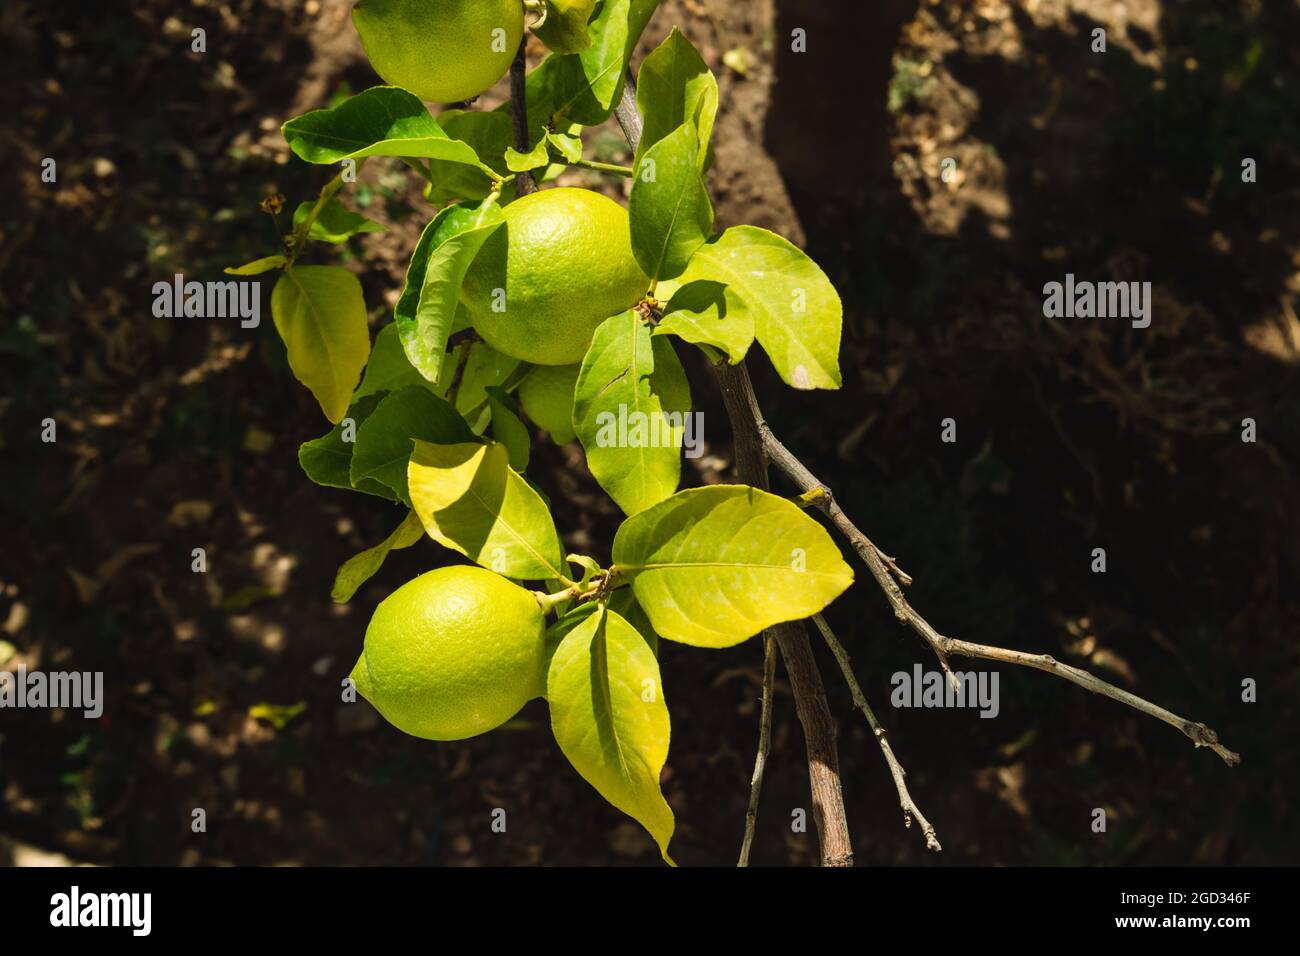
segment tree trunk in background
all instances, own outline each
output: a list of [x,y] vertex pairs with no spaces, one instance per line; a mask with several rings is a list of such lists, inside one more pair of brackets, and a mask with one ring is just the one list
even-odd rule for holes
[[[862,196],[890,178],[889,130],[892,124],[886,105],[894,52],[902,26],[916,14],[919,0],[775,0],[775,81],[771,93],[765,133],[766,149],[777,163],[794,202],[834,200],[839,204]],[[806,31],[806,53],[792,51],[792,35],[797,28]]]

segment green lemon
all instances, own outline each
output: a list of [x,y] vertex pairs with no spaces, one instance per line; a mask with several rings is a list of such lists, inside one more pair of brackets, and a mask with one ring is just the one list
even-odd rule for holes
[[459,294],[473,316],[474,328],[492,347],[510,357],[540,365],[568,365],[582,361],[596,328],[606,319],[639,303],[650,283],[632,255],[628,213],[620,204],[598,193],[577,188],[553,188],[536,192],[510,203],[504,208],[505,224],[488,239],[468,271]]
[[576,439],[572,423],[572,415],[576,385],[581,364],[559,366],[538,366],[525,377],[519,387],[518,395],[527,417],[540,428],[548,432],[556,444],[566,444]]
[[433,740],[462,739],[490,731],[513,717],[527,701],[544,694],[545,624],[542,611],[534,595],[497,574],[478,567],[456,566],[427,572],[399,588],[378,606],[367,629],[363,652],[351,675],[359,692],[391,723],[410,735]]
[[363,0],[353,9],[353,21],[367,56],[376,72],[388,83],[405,88],[424,99],[446,103],[471,100],[493,85],[506,73],[520,45],[524,23],[522,0]]

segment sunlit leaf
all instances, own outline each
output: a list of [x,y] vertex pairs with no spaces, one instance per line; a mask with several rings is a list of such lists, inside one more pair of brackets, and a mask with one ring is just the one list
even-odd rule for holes
[[644,126],[636,157],[637,166],[647,150],[685,123],[695,126],[699,148],[697,158],[700,165],[704,165],[714,125],[719,99],[717,82],[703,59],[689,40],[674,27],[668,37],[643,61],[638,75],[637,100]]
[[367,360],[370,344],[366,312],[360,282],[354,274],[339,266],[293,266],[283,271],[272,292],[271,307],[275,325],[286,346],[289,364],[296,378],[312,392],[329,420],[336,423],[344,416]]
[[753,317],[755,335],[785,383],[800,389],[836,389],[842,385],[838,359],[843,309],[837,292],[820,268],[803,252],[783,238],[756,226],[734,226],[697,249],[682,280],[708,279],[726,284],[729,298],[734,293]]
[[614,611],[600,609],[587,615],[561,639],[548,665],[547,692],[554,737],[574,768],[612,805],[637,820],[653,836],[665,861],[672,863],[667,851],[675,826],[672,810],[663,798],[659,780],[669,750],[670,722],[655,654],[639,633]]
[[754,488],[736,485],[716,485],[682,491],[655,506],[626,520],[615,535],[613,563],[619,575],[631,581],[636,597],[658,634],[670,640],[706,647],[724,647],[737,644],[773,624],[805,618],[820,611],[853,583],[853,572],[824,528],[791,501]]
[[467,143],[450,138],[429,113],[423,102],[413,94],[399,87],[379,86],[355,95],[332,109],[315,110],[297,117],[284,124],[282,132],[292,151],[307,162],[325,164],[373,156],[390,156],[434,159],[474,166],[487,173],[492,173]]
[[695,127],[689,123],[681,126],[650,148],[638,164],[633,180],[629,204],[632,251],[643,271],[653,279],[672,279],[681,274],[694,254],[712,234],[714,212],[699,164]]
[[690,393],[685,374],[667,338],[653,338],[650,329],[634,310],[606,320],[597,330],[582,364],[574,394],[573,427],[584,447],[592,474],[626,514],[635,514],[674,493],[680,480],[681,450],[685,417],[690,411]]
[[501,209],[496,202],[485,202],[481,204],[458,204],[443,209],[424,229],[410,260],[404,288],[394,308],[394,317],[400,341],[412,366],[429,382],[439,385],[448,337],[452,332],[458,305],[458,293],[465,274],[484,242],[504,221]]
[[736,295],[727,295],[727,288],[722,283],[708,280],[689,281],[676,290],[668,302],[663,317],[654,330],[655,335],[674,334],[685,341],[720,349],[735,364],[743,360],[754,338],[753,316]]

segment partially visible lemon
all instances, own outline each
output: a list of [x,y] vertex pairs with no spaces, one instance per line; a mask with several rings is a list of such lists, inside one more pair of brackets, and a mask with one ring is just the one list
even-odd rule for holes
[[505,224],[486,241],[466,275],[459,295],[473,316],[475,330],[496,350],[517,359],[540,365],[569,365],[582,361],[596,328],[606,319],[638,304],[650,283],[632,255],[628,212],[621,205],[596,191],[574,188],[553,188],[533,193],[511,203],[504,208]]
[[514,716],[527,701],[545,694],[545,618],[533,594],[491,571],[477,567],[455,566],[427,572],[397,589],[377,607],[365,635],[364,650],[351,675],[359,692],[393,725],[411,735],[432,740],[463,739],[493,730]]
[[367,56],[375,70],[387,83],[405,88],[424,99],[445,103],[469,100],[492,86],[507,72],[520,44],[524,25],[522,0],[363,0],[353,10],[352,17]]
[[524,411],[530,420],[550,434],[556,445],[566,444],[576,439],[572,423],[572,415],[575,390],[581,364],[559,366],[537,366],[523,380],[519,387],[518,395]]

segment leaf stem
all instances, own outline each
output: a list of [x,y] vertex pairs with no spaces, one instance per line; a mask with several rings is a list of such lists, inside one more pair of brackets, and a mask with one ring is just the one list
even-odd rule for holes
[[634,175],[634,171],[631,167],[582,159],[567,163],[571,166],[630,178]]
[[298,255],[305,246],[312,227],[326,205],[338,192],[342,185],[343,170],[337,174],[322,187],[317,200],[311,210],[300,225],[296,227],[290,238],[290,248],[286,268],[293,265]]

